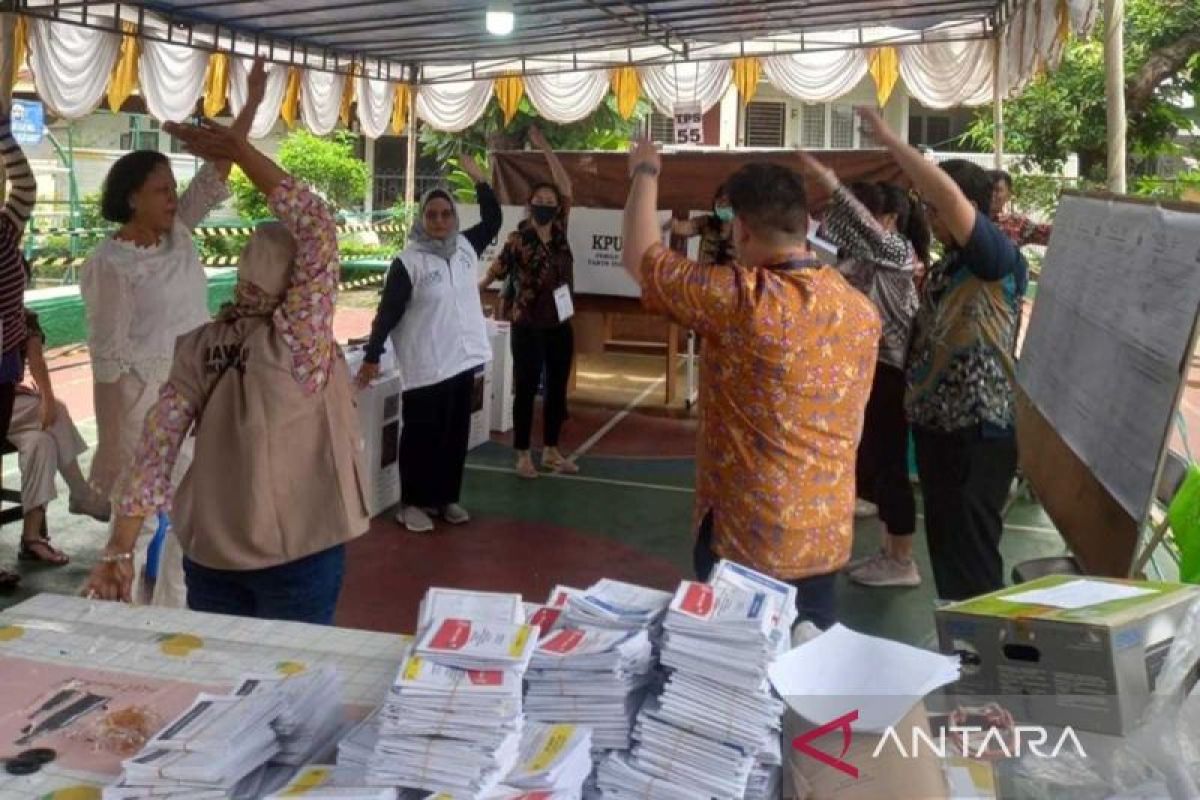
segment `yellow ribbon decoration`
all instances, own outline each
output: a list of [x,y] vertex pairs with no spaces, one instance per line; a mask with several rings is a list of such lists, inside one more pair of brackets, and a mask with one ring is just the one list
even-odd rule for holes
[[734,60],[732,64],[734,84],[737,88],[743,104],[747,105],[751,102],[757,91],[762,75],[762,63],[757,57],[742,57]]
[[401,83],[395,85],[395,90],[391,120],[391,127],[395,135],[403,135],[407,124],[408,112],[408,106],[411,101],[411,89],[409,85]]
[[635,111],[640,94],[640,80],[636,69],[630,66],[614,69],[611,74],[611,84],[613,93],[617,101],[617,109],[620,116],[625,120],[631,119]]
[[282,118],[289,128],[293,128],[298,118],[301,84],[301,77],[299,69],[292,66],[289,71],[285,94],[280,113]]
[[343,125],[348,128],[350,127],[351,115],[351,110],[356,98],[357,78],[359,69],[357,61],[355,61],[346,75],[341,102],[340,119]]
[[26,17],[17,15],[13,33],[13,68],[12,83],[14,88],[17,84],[21,66],[25,62],[28,46],[27,42],[28,32]]
[[206,118],[216,118],[225,107],[229,80],[229,59],[228,54],[221,52],[213,52],[209,58],[205,80],[203,100],[203,111]]
[[124,34],[121,43],[119,56],[110,78],[107,97],[110,110],[114,113],[118,112],[127,99],[133,94],[138,85],[138,64],[140,56],[140,43],[136,35],[136,25],[125,21],[122,25]]
[[504,122],[506,126],[511,123],[519,110],[520,104],[524,94],[524,84],[521,77],[514,75],[499,77],[494,83],[494,91],[504,116]]
[[868,57],[869,71],[876,85],[877,100],[880,108],[885,107],[894,90],[900,74],[898,53],[895,47],[883,47],[871,50]]

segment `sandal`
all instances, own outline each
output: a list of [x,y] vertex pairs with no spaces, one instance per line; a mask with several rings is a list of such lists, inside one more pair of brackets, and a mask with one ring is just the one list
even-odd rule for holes
[[528,480],[533,480],[539,477],[537,469],[534,465],[532,458],[529,456],[523,456],[518,458],[515,471],[520,478]]
[[22,540],[18,557],[20,561],[44,563],[53,566],[66,566],[70,561],[69,557],[51,545],[48,537],[29,540]]
[[20,575],[5,569],[0,569],[0,591],[7,592],[15,590],[19,585],[21,581]]
[[543,468],[551,472],[564,475],[574,475],[579,473],[579,467],[575,462],[565,457],[553,458],[545,458],[544,456],[542,463]]

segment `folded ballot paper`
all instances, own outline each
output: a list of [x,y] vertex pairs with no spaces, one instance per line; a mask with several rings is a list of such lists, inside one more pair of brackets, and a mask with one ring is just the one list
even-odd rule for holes
[[365,784],[363,771],[337,766],[312,765],[301,769],[289,783],[278,792],[267,796],[264,800],[283,800],[287,798],[303,797],[307,800],[398,800],[402,797],[396,788],[372,787]]
[[418,622],[418,632],[424,632],[434,621],[453,618],[471,620],[477,622],[518,624],[526,622],[521,595],[463,590],[435,587],[428,590],[420,606]]
[[305,764],[332,748],[344,730],[345,724],[340,678],[336,670],[330,667],[322,667],[291,676],[272,674],[244,676],[232,694],[236,696],[247,696],[269,692],[280,692],[286,703],[273,726],[279,738],[281,752],[274,760],[279,763],[296,766]]
[[666,611],[671,599],[670,593],[609,579],[602,579],[581,593],[566,596],[566,624],[578,627],[596,627],[620,630],[632,630],[651,627],[657,623]]
[[592,770],[591,750],[591,731],[585,727],[565,724],[547,725],[532,722],[527,724],[522,737],[518,764],[504,780],[503,789],[551,791],[560,790],[578,795]]
[[[415,645],[414,652],[444,666],[468,670],[500,670],[513,669],[523,673],[537,645],[537,629],[524,623],[485,622],[460,618],[445,618],[433,621]],[[523,620],[523,611],[518,603],[518,609]]]

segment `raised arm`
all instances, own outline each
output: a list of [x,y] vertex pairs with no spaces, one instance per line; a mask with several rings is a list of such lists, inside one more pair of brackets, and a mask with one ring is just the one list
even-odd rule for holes
[[573,187],[570,177],[538,127],[534,126],[529,129],[528,133],[529,141],[542,152],[546,159],[554,182],[560,196],[567,198],[573,198]]
[[902,236],[888,233],[847,187],[842,184],[834,171],[826,167],[810,154],[801,150],[799,153],[806,175],[828,192],[832,198],[824,216],[823,229],[830,242],[838,246],[840,253],[880,268],[899,270],[911,270],[912,266],[907,243]]
[[395,258],[389,270],[382,296],[372,323],[371,330],[364,354],[364,360],[356,377],[356,381],[360,387],[365,387],[379,375],[379,363],[389,336],[402,319],[412,295],[413,287],[410,274],[400,258]]
[[656,147],[649,139],[643,138],[633,143],[629,161],[630,174],[632,182],[624,213],[622,230],[623,234],[622,261],[627,271],[637,284],[641,287],[643,258],[649,249],[660,241],[656,212],[658,193],[658,178],[661,167],[661,157]]
[[498,200],[488,178],[472,156],[462,152],[459,160],[462,167],[475,184],[476,194],[480,209],[481,222],[462,233],[471,244],[477,255],[481,254],[495,239],[502,227],[502,211]]
[[900,166],[912,181],[924,200],[939,216],[957,245],[961,247],[967,244],[974,230],[978,211],[973,203],[962,192],[948,174],[936,164],[927,160],[918,150],[910,145],[889,128],[875,109],[863,108],[858,110],[877,141],[890,151]]
[[702,217],[695,217],[687,219],[673,219],[668,223],[671,233],[676,236],[686,238],[690,238],[699,235],[704,218]]
[[14,228],[12,234],[14,241],[20,238],[30,217],[37,195],[36,181],[26,156],[12,134],[9,112],[2,112],[0,116],[0,153],[3,159],[3,166],[8,184],[8,194],[2,212]]
[[[228,158],[215,158],[207,161],[194,177],[179,199],[177,212],[180,220],[190,229],[194,228],[215,208],[230,196],[227,181],[233,161]],[[266,80],[265,62],[261,59],[256,59],[248,77],[246,102],[230,129],[243,139],[247,136],[265,94]],[[183,126],[168,122],[164,127],[165,132],[177,137]]]

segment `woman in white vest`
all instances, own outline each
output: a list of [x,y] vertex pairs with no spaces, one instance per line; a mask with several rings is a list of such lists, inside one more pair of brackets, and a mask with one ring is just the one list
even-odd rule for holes
[[438,188],[423,196],[417,221],[409,236],[408,246],[392,263],[358,376],[359,386],[366,386],[379,374],[379,359],[389,339],[401,374],[403,426],[400,447],[402,510],[397,519],[413,532],[433,531],[433,514],[454,525],[468,522],[469,515],[459,502],[468,445],[475,370],[491,360],[491,350],[477,284],[479,255],[494,240],[502,225],[501,209],[493,191],[473,157],[462,156],[462,167],[475,182],[482,222],[460,234],[456,206],[450,194]]

